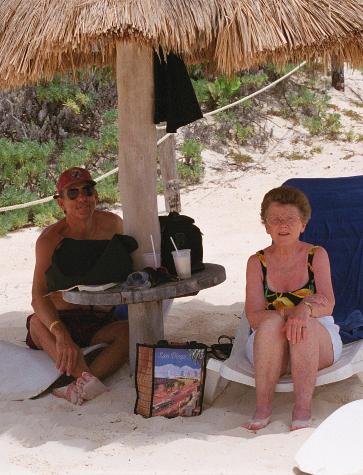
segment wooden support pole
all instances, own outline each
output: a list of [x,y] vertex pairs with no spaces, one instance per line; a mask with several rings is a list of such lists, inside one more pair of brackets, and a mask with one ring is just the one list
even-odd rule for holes
[[162,301],[153,302],[149,302],[138,304],[129,304],[128,308],[129,328],[129,336],[130,354],[129,358],[130,366],[130,373],[133,374],[136,362],[136,343],[142,343],[153,344],[164,338],[164,330],[162,314]]
[[[137,240],[139,247],[133,254],[134,269],[142,269],[144,265],[142,257],[143,252],[152,252],[150,236],[152,234],[155,245],[156,251],[160,251],[160,227],[158,218],[156,184],[157,175],[156,152],[156,130],[153,122],[154,100],[154,86],[152,49],[148,47],[141,47],[132,42],[127,43],[117,42],[117,61],[116,65],[118,98],[119,152],[119,182],[124,222],[124,233],[132,236]],[[161,300],[145,304],[141,303],[129,306],[130,357],[130,374],[134,373],[136,354],[136,343],[154,343],[163,338],[163,321]]]
[[133,254],[135,269],[143,269],[142,253],[152,251],[150,236],[153,235],[156,251],[160,251],[160,228],[158,218],[156,186],[157,173],[156,164],[156,130],[153,122],[154,100],[154,86],[152,49],[148,47],[141,47],[135,43],[129,43],[117,42],[117,66],[118,114],[119,136],[119,182],[124,220],[124,233],[133,236],[137,241],[140,247]]
[[[158,154],[163,186],[164,190],[165,208],[167,212],[175,211],[180,213],[181,207],[179,185],[179,179],[177,174],[175,149],[176,145],[175,135],[171,134],[167,139],[158,146]],[[158,139],[162,138],[167,133],[163,130],[158,130]]]

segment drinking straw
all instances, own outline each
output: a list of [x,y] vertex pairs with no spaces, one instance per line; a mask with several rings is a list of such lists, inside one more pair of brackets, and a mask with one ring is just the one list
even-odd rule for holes
[[150,236],[151,242],[153,253],[153,255],[155,268],[156,270],[158,266],[157,263],[157,259],[154,243],[153,238],[151,233]]
[[171,241],[176,251],[177,255],[179,255],[179,252],[177,247],[171,235],[170,237]]

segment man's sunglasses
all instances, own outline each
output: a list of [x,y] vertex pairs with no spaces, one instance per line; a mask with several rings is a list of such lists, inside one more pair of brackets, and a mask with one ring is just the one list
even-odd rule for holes
[[54,198],[64,197],[64,192],[70,200],[74,200],[80,195],[90,197],[94,195],[95,191],[94,185],[90,184],[86,185],[79,188],[69,188],[63,191],[58,195],[54,195]]

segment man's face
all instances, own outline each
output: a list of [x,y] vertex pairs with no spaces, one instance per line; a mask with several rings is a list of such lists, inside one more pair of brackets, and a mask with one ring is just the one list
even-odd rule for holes
[[87,216],[91,213],[92,215],[97,203],[97,193],[93,184],[86,182],[80,182],[76,184],[72,184],[62,190],[60,197],[58,198],[58,202],[67,215],[74,214],[81,216]]

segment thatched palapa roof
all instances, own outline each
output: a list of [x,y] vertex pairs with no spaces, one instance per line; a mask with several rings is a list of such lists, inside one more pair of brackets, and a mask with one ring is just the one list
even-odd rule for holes
[[[363,0],[260,0],[256,2],[252,0],[251,4],[257,8],[268,22],[273,22],[278,28],[284,38],[284,43],[279,47],[275,48],[273,42],[266,38],[267,30],[263,38],[271,46],[266,48],[261,47],[261,54],[256,54],[261,61],[282,64],[306,60],[330,61],[330,57],[333,53],[339,60],[354,65],[363,64]],[[248,2],[237,1],[238,7],[228,28],[222,30],[218,37],[218,41],[215,52],[215,59],[220,70],[230,73],[237,67],[248,67],[256,63],[256,56],[253,52],[244,48],[244,39],[248,25],[245,19],[246,10],[242,5]],[[255,28],[255,36],[263,34]],[[239,49],[236,45],[243,45]]]
[[157,48],[182,54],[187,61],[208,61],[222,72],[229,73],[267,61],[282,63],[292,60],[312,59],[334,52],[340,57],[354,64],[361,60],[363,49],[363,5],[355,0],[2,0],[0,4],[0,87],[10,87],[52,78],[56,72],[62,72],[90,65],[114,65],[116,52],[115,44],[117,40],[131,40]]

